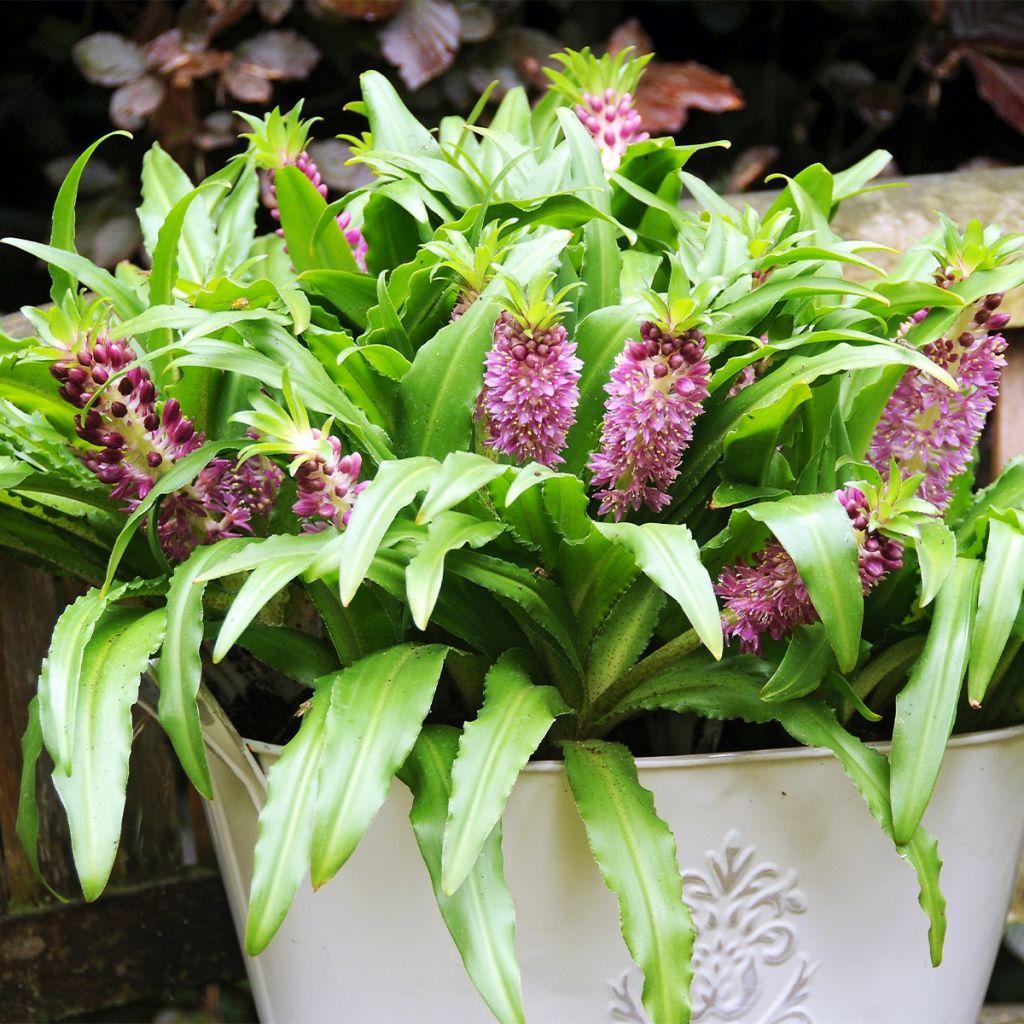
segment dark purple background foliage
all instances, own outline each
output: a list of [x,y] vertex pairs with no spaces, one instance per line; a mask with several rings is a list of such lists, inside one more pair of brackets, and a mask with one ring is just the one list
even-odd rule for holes
[[[80,219],[84,252],[108,263],[133,250],[132,217],[142,152],[158,137],[195,176],[214,170],[235,150],[216,145],[231,135],[230,109],[264,110],[266,97],[285,106],[306,95],[306,114],[322,116],[321,137],[362,129],[360,120],[340,109],[357,95],[357,73],[372,66],[414,82],[436,73],[407,98],[429,124],[451,109],[466,111],[489,80],[539,86],[541,61],[559,45],[602,47],[620,25],[635,17],[654,42],[658,64],[693,61],[731,77],[746,99],[745,108],[718,114],[695,108],[721,105],[722,96],[696,79],[681,138],[692,143],[729,137],[733,149],[699,154],[693,166],[722,188],[754,187],[773,170],[791,173],[816,159],[838,169],[877,147],[889,148],[901,173],[945,172],[975,162],[1020,163],[1024,128],[1024,4],[989,0],[804,0],[795,3],[764,0],[517,0],[420,6],[414,22],[397,0],[233,0],[213,12],[204,1],[187,4],[155,0],[95,0],[91,2],[10,3],[4,6],[5,51],[0,78],[0,121],[6,153],[0,232],[37,239],[47,237],[49,211],[60,177],[74,155],[109,128],[114,85],[87,81],[71,53],[76,43],[97,32],[117,33],[141,45],[176,27],[210,39],[195,50],[194,77],[167,92],[155,112],[148,109],[173,76],[154,79],[119,94],[120,115],[139,124],[134,141],[112,140],[101,152],[84,184]],[[21,253],[1,251],[0,312],[45,298],[47,276]],[[254,77],[241,73],[245,55],[264,69]],[[667,90],[679,82],[668,69],[661,74]],[[313,65],[305,39],[322,55]],[[374,20],[350,16],[354,13],[382,15]]]

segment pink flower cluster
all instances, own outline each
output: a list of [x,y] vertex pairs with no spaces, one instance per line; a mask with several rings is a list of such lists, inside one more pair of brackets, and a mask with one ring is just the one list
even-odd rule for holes
[[558,323],[542,329],[527,329],[510,312],[500,313],[494,328],[492,347],[485,359],[484,389],[480,397],[477,416],[486,416],[489,432],[488,446],[513,457],[520,463],[532,460],[546,466],[554,466],[565,461],[559,453],[564,447],[567,433],[575,419],[575,409],[579,399],[578,383],[582,362],[575,356],[576,344],[567,340],[565,328]]
[[670,504],[669,487],[676,476],[683,452],[693,437],[693,424],[709,391],[710,367],[704,356],[704,335],[695,328],[676,336],[646,320],[640,327],[641,341],[629,340],[614,365],[608,385],[600,447],[587,464],[593,474],[592,485],[605,488],[596,492],[602,515],[611,512],[619,521],[630,507],[637,511],[643,503],[656,512]]
[[886,473],[893,458],[904,474],[925,473],[919,495],[943,511],[953,497],[951,482],[968,468],[989,412],[993,408],[1005,359],[1006,340],[998,333],[1009,321],[1009,315],[995,312],[1004,297],[1000,293],[987,296],[975,314],[971,329],[962,332],[956,340],[939,339],[924,346],[920,351],[950,373],[960,388],[956,391],[917,369],[909,369],[901,379],[884,410],[868,450],[867,459],[880,473]]
[[[761,654],[764,635],[780,641],[795,627],[817,621],[819,617],[795,563],[779,542],[773,540],[748,563],[741,561],[725,568],[715,589],[731,615],[723,616],[723,628],[727,638],[738,637],[743,653]],[[864,596],[892,571],[902,567],[903,548],[899,542],[884,537],[876,530],[869,530],[869,511],[866,496],[858,488],[848,487],[835,493],[847,513],[857,536],[860,579]]]
[[[95,448],[80,453],[83,463],[103,483],[112,486],[111,496],[125,501],[125,511],[132,511],[174,463],[196,449],[204,441],[173,397],[157,411],[157,392],[147,370],[139,365],[127,339],[89,339],[73,357],[53,364],[50,371],[60,384],[60,397],[83,411],[75,416],[76,434]],[[229,459],[213,459],[193,483],[166,496],[160,505],[156,530],[163,550],[172,559],[181,560],[198,545],[252,531],[252,520],[271,511],[283,473],[271,461],[258,457],[237,468]]]
[[603,94],[583,93],[583,102],[576,105],[575,113],[594,139],[600,152],[603,165],[608,173],[617,170],[629,144],[649,139],[649,134],[642,130],[640,115],[633,105],[633,95],[628,92],[620,94],[608,87]]
[[[319,455],[311,457],[301,464],[296,473],[298,499],[292,506],[294,513],[306,520],[302,526],[305,532],[318,532],[332,525],[339,529],[347,525],[354,502],[359,493],[368,486],[368,482],[358,482],[361,466],[361,457],[358,452],[343,456],[340,440],[330,434],[327,438],[332,454],[328,459]],[[311,433],[316,441],[322,438],[322,432],[314,428]]]

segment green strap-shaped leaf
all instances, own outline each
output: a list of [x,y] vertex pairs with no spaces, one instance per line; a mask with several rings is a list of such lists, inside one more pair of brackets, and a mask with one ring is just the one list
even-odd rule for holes
[[399,387],[400,426],[398,433],[398,449],[401,455],[428,455],[440,459],[452,452],[469,449],[472,436],[475,405],[482,386],[484,358],[493,341],[493,328],[502,306],[496,299],[485,296],[473,303],[467,312],[455,322],[443,328],[420,348]]
[[769,528],[795,563],[814,607],[821,619],[842,671],[850,671],[856,663],[863,619],[863,593],[858,568],[858,553],[855,535],[846,512],[832,493],[816,495],[797,495],[775,502],[762,503],[745,509],[744,513]]
[[307,687],[313,688],[315,680],[339,668],[338,659],[328,643],[289,627],[251,624],[238,639],[238,644],[265,664]]
[[472,516],[449,511],[434,518],[429,525],[426,539],[419,547],[416,554],[410,561],[406,570],[406,582],[410,611],[415,625],[422,630],[426,628],[440,592],[444,573],[444,561],[447,554],[468,544],[474,548],[479,548],[497,537],[506,528],[502,523],[490,521],[481,521]]
[[79,690],[78,683],[81,674],[84,651],[107,605],[107,598],[93,587],[64,610],[55,626],[47,655],[42,664],[38,682],[39,712],[44,743],[55,764],[67,773],[71,771],[76,735],[75,725]]
[[[153,144],[143,158],[142,187],[143,202],[137,211],[146,249],[155,258],[159,234],[174,206],[193,189],[193,182],[177,162],[157,144]],[[185,278],[202,284],[215,255],[216,232],[205,202],[188,210],[179,239],[178,253]],[[224,180],[218,175],[211,180]]]
[[502,656],[486,676],[484,703],[476,719],[465,726],[452,772],[452,792],[445,829],[442,863],[442,890],[449,896],[460,887],[471,871],[488,837],[499,823],[508,797],[520,772],[547,733],[556,717],[569,711],[555,687],[534,685],[515,651]]
[[229,539],[218,544],[197,548],[173,573],[167,595],[167,630],[156,672],[160,692],[158,716],[182,766],[195,787],[207,799],[214,798],[196,700],[202,673],[200,647],[203,637],[203,596],[207,582],[200,576],[215,563],[227,559],[249,543],[244,539]]
[[605,221],[595,219],[586,224],[583,230],[583,255],[581,277],[585,287],[579,296],[577,314],[578,320],[582,321],[585,317],[596,310],[618,305],[621,299],[620,280],[622,269],[622,256],[617,244],[616,231],[613,225]]
[[417,517],[417,522],[428,523],[439,514],[456,506],[493,480],[509,471],[509,467],[495,462],[491,459],[466,451],[454,451],[446,456],[435,474],[423,499]]
[[639,574],[634,558],[627,549],[608,540],[595,528],[581,545],[563,547],[555,573],[555,577],[569,604],[576,625],[581,649],[588,649],[596,632],[605,620],[617,601]]
[[318,234],[317,227],[327,207],[325,200],[305,175],[295,167],[285,166],[275,172],[275,186],[289,256],[298,272],[323,269],[331,269],[353,272],[357,270],[351,248],[333,217]]
[[361,587],[347,607],[342,605],[335,589],[321,580],[306,583],[310,595],[316,605],[330,640],[342,665],[348,665],[373,652],[393,645],[401,639],[399,626],[389,613],[386,606],[389,596],[376,587]]
[[7,237],[3,242],[29,253],[65,273],[71,278],[97,294],[110,299],[114,309],[120,318],[128,319],[142,313],[144,303],[132,288],[79,254],[53,246],[26,240]]
[[598,630],[588,651],[586,687],[588,703],[592,704],[628,672],[649,644],[666,599],[663,591],[648,579],[642,577],[636,579],[616,602]]
[[383,463],[369,488],[361,494],[354,508],[340,546],[339,591],[343,605],[349,602],[364,579],[380,543],[399,511],[428,486],[430,479],[438,469],[438,463],[433,458],[420,457]]
[[918,825],[906,843],[901,844],[896,839],[888,793],[890,785],[890,766],[884,754],[867,746],[840,726],[829,708],[817,701],[793,701],[784,705],[786,714],[778,716],[785,729],[796,739],[809,746],[827,747],[836,755],[848,777],[854,782],[884,834],[895,842],[897,853],[913,867],[919,879],[919,903],[929,920],[928,940],[932,965],[937,967],[941,962],[946,928],[945,901],[938,886],[942,862],[939,856],[937,839]]
[[42,874],[38,855],[39,821],[38,806],[36,800],[36,777],[38,761],[42,751],[43,743],[39,715],[39,699],[37,694],[29,703],[27,727],[21,742],[22,764],[16,825],[16,831],[30,866],[36,878],[41,881],[48,891],[60,901],[66,902],[65,898],[53,888]]
[[53,781],[67,814],[75,863],[85,900],[95,900],[105,887],[116,856],[121,829],[130,751],[133,737],[132,708],[137,697],[141,675],[163,637],[166,617],[163,608],[146,613],[126,607],[107,610],[85,649],[78,687],[73,772],[54,767]]
[[325,299],[356,326],[361,329],[366,329],[369,323],[367,312],[378,302],[376,283],[373,277],[362,273],[336,269],[305,270],[299,277],[298,283],[304,290]]
[[921,571],[922,582],[921,607],[927,606],[935,597],[953,569],[957,554],[957,545],[955,536],[944,523],[936,520],[920,523],[915,544]]
[[971,646],[968,679],[968,697],[974,707],[980,706],[1001,656],[1020,608],[1024,584],[1024,534],[1019,519],[1013,524],[994,519],[989,523],[989,535],[981,578],[976,621]]
[[217,662],[224,658],[231,648],[261,610],[289,583],[307,570],[319,554],[318,548],[312,547],[307,551],[304,559],[288,555],[271,558],[256,566],[235,597],[219,631],[213,653],[213,660]]
[[829,668],[834,664],[833,655],[827,634],[820,623],[798,627],[791,635],[783,658],[778,668],[760,691],[761,699],[769,702],[789,700],[804,696],[817,689]]
[[428,726],[423,730],[398,776],[414,795],[410,819],[443,918],[463,960],[468,975],[495,1017],[503,1024],[522,1024],[525,1020],[519,971],[515,949],[515,909],[504,878],[500,821],[491,832],[469,874],[453,895],[446,895],[441,886],[442,843],[452,788],[451,773],[458,746],[458,731],[449,726]]
[[561,594],[549,581],[535,576],[527,570],[501,559],[473,552],[460,551],[452,553],[447,562],[451,572],[490,591],[501,599],[512,602],[526,613],[532,623],[550,637],[571,663],[574,669],[582,675],[582,668],[572,629],[572,618]]
[[327,710],[330,702],[330,687],[321,687],[314,693],[296,736],[286,744],[279,759],[268,771],[266,801],[259,815],[259,833],[254,854],[253,874],[244,944],[247,954],[255,956],[267,946],[282,922],[309,867],[313,817]]
[[643,1005],[654,1024],[686,1024],[690,1019],[689,991],[694,934],[691,918],[682,896],[682,880],[678,866],[676,842],[667,824],[657,815],[652,795],[640,784],[634,759],[626,748],[617,744],[591,740],[566,742],[563,746],[568,777],[597,864],[607,885],[619,901],[621,931],[631,955],[644,972]]
[[316,888],[334,876],[351,855],[389,793],[391,781],[410,753],[431,704],[447,651],[445,646],[404,644],[373,654],[321,681],[320,686],[330,688],[331,700],[325,725],[324,754],[317,789],[311,849],[311,879]]
[[[159,231],[157,243],[153,252],[153,260],[150,278],[150,305],[169,304],[173,301],[173,291],[178,278],[179,248],[185,218],[194,200],[206,189],[214,186],[225,187],[227,182],[208,181],[191,190],[174,204]],[[199,277],[191,279],[197,284],[204,284],[204,275],[202,266],[191,268],[191,273],[199,272]],[[163,343],[169,343],[171,339],[167,338]]]
[[896,716],[893,730],[891,790],[895,838],[898,845],[908,842],[919,824],[931,796],[954,721],[960,688],[967,668],[980,567],[976,560],[957,558],[954,569],[938,594],[933,618],[923,652],[896,701]]
[[677,601],[704,644],[717,659],[723,651],[723,637],[719,610],[711,579],[700,559],[700,552],[687,527],[681,524],[648,523],[640,525],[629,523],[596,523],[596,527],[603,535],[631,551],[639,568],[668,595]]
[[[87,163],[97,148],[105,141],[115,136],[132,137],[128,131],[119,130],[107,134],[88,147],[70,168],[61,185],[53,210],[50,245],[75,253],[76,223],[76,206],[79,184]],[[51,297],[56,306],[61,307],[65,295],[74,289],[74,279],[71,274],[51,263],[50,272],[52,282]]]
[[[836,755],[848,777],[854,782],[884,834],[895,842],[890,795],[890,767],[885,755],[867,746],[837,723],[833,712],[823,702],[806,698],[769,705],[759,697],[759,681],[752,673],[758,665],[753,658],[729,658],[718,664],[674,666],[646,680],[596,726],[605,730],[627,716],[655,709],[694,712],[708,718],[737,719],[760,724],[776,720],[800,743],[829,749]],[[929,944],[933,966],[941,961],[946,925],[945,904],[937,883],[941,866],[935,839],[919,826],[905,845],[896,844],[896,850],[917,872],[920,891],[919,902],[929,920]]]

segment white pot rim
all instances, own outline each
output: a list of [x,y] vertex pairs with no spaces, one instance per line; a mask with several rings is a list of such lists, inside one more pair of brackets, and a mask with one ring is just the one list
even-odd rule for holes
[[[637,766],[646,771],[695,769],[716,764],[737,764],[835,758],[831,749],[821,747],[793,747],[719,753],[637,757]],[[955,735],[948,740],[947,747],[955,749],[981,746],[1000,740],[1024,735],[1024,724]],[[564,773],[564,760],[538,760],[528,762],[521,771],[528,774]],[[283,748],[279,745],[245,738],[244,743],[253,754],[279,756]],[[887,753],[891,748],[891,741],[867,743],[870,747]]]

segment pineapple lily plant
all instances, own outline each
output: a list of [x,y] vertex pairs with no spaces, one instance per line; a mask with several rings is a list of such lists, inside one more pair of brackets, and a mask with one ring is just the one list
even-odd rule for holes
[[[919,883],[933,963],[940,961],[945,925],[937,841],[921,825],[951,731],[1019,720],[1024,568],[1024,463],[1012,463],[984,490],[973,488],[978,442],[1005,364],[1001,293],[1024,282],[1021,239],[972,223],[962,232],[945,220],[889,274],[872,263],[873,244],[837,237],[829,220],[887,161],[881,153],[835,175],[816,165],[789,180],[765,214],[732,205],[683,169],[696,148],[644,137],[629,101],[643,62],[565,53],[548,93],[532,110],[521,90],[507,92],[485,127],[477,110],[427,131],[377,73],[365,73],[357,109],[370,124],[353,151],[376,174],[371,185],[332,203],[304,147],[312,126],[297,110],[249,119],[248,150],[196,187],[158,146],[145,159],[140,217],[151,265],[104,272],[74,251],[74,197],[92,146],[72,168],[56,201],[51,244],[7,240],[51,265],[53,305],[26,311],[33,337],[4,340],[0,368],[0,538],[8,551],[91,584],[59,619],[30,712],[19,833],[32,857],[38,840],[33,785],[40,750],[50,753],[85,898],[101,894],[115,857],[140,676],[150,674],[159,694],[156,713],[193,785],[212,796],[197,699],[205,665],[242,651],[302,686],[295,729],[270,773],[256,854],[245,947],[256,955],[271,941],[307,871],[317,887],[342,869],[398,777],[413,793],[412,824],[443,916],[480,994],[499,1020],[523,1019],[510,901],[501,870],[501,813],[518,774],[532,757],[561,759],[604,882],[619,897],[624,941],[644,973],[643,1005],[654,1022],[688,1020],[692,931],[671,834],[637,776],[635,756],[706,749],[740,721],[744,747],[792,742],[831,749]],[[261,195],[281,229],[256,233]],[[890,755],[865,741],[892,735]]]

